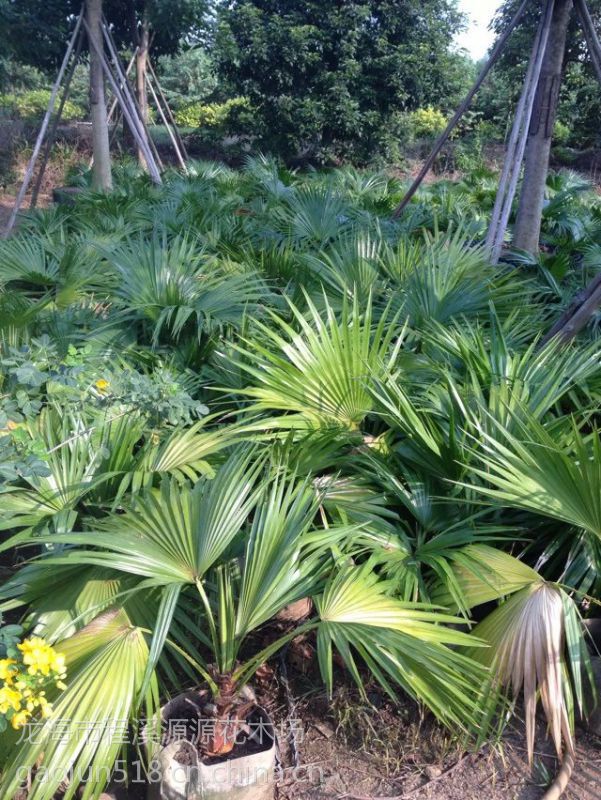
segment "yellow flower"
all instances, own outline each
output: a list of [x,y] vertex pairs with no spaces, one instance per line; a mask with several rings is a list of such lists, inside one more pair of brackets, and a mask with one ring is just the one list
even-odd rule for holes
[[110,385],[108,381],[104,379],[100,378],[102,379],[97,380],[95,384],[95,385],[97,389],[100,393],[105,393],[107,392]]
[[13,715],[11,719],[11,725],[13,729],[18,730],[26,725],[28,721],[30,714],[26,711],[20,711]]
[[0,714],[5,714],[10,710],[19,711],[21,707],[22,696],[21,693],[7,686],[0,689]]
[[58,653],[40,637],[32,637],[19,644],[18,647],[22,653],[23,664],[28,667],[27,672],[31,675],[40,675],[47,676],[52,672],[62,675],[64,673],[65,665],[64,655]]
[[17,662],[13,659],[0,659],[0,680],[2,680],[8,685],[12,684],[15,675],[18,671],[18,667],[14,666]]

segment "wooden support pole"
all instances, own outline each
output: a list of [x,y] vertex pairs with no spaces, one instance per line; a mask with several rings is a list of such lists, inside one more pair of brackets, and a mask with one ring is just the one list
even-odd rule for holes
[[[107,120],[109,127],[112,123],[115,112],[119,107],[119,102],[116,96],[113,96],[108,109]],[[122,114],[119,114],[116,119],[114,128],[110,135],[110,140],[109,144],[112,146],[114,142],[116,129],[121,119]],[[135,59],[135,54],[131,58],[125,73],[126,79],[131,72]],[[93,155],[88,162],[88,168],[93,167]]]
[[179,148],[177,140],[173,132],[169,122],[166,117],[151,81],[150,77],[147,73],[146,77],[147,85],[163,123],[167,130],[175,152],[178,162],[184,173],[188,172],[186,164]]
[[587,43],[591,60],[599,81],[601,82],[601,43],[595,29],[592,17],[589,10],[586,0],[574,0],[575,5],[583,30]]
[[181,136],[177,125],[169,104],[167,99],[164,93],[157,75],[155,71],[151,60],[149,59],[148,64],[149,72],[153,80],[160,98],[163,104],[165,112],[172,126],[173,130],[178,142],[179,147],[185,161],[189,161],[189,158],[185,144]]
[[540,343],[540,348],[553,339],[557,339],[565,344],[571,341],[588,323],[594,313],[601,304],[601,274],[599,274],[580,292],[576,296],[566,311],[544,337]]
[[[118,105],[118,99],[114,96],[109,107],[108,114],[108,119],[110,123]],[[131,58],[125,71],[125,78],[128,78],[133,68],[135,61],[136,56],[134,52],[134,54]]]
[[[599,274],[582,290],[575,297],[565,312],[542,339],[539,346],[543,346],[550,341],[554,339],[566,344],[573,340],[580,331],[584,329],[601,304],[601,274]],[[601,43],[597,34],[586,0],[574,0],[574,4],[582,25],[592,62],[601,84]]]
[[432,151],[426,160],[422,168],[400,204],[396,209],[393,215],[395,219],[399,217],[407,206],[421,185],[434,163],[437,157],[468,109],[475,96],[485,81],[492,68],[499,59],[511,35],[520,22],[532,0],[524,0],[505,31],[495,46],[488,61],[480,73],[473,87],[468,93],[459,107],[436,142]]
[[492,263],[497,263],[501,253],[517,187],[528,138],[528,133],[534,107],[536,94],[549,37],[554,8],[554,0],[547,0],[538,28],[521,96],[516,111],[515,119],[506,154],[486,242]]
[[23,182],[21,186],[3,236],[8,236],[14,226],[16,220],[32,177],[49,125],[55,105],[58,92],[78,38],[83,21],[83,10],[78,17],[76,24],[56,79],[51,91],[48,107],[42,122],[34,148],[27,167]]
[[155,144],[150,135],[136,96],[126,76],[113,39],[106,21],[103,26],[103,33],[115,71],[120,80],[120,88],[122,88],[122,96],[128,103],[132,112],[132,116],[136,123],[139,135],[145,141],[146,145],[142,152],[146,161],[144,150],[149,149],[154,160],[154,166],[148,165],[148,170],[152,177],[154,168],[159,174],[163,167],[160,157]]
[[67,74],[64,82],[63,91],[59,105],[46,140],[44,151],[32,193],[30,204],[30,208],[35,208],[47,166],[64,108],[69,96],[71,84],[76,67],[78,63],[84,36],[83,31],[80,30],[74,54]]

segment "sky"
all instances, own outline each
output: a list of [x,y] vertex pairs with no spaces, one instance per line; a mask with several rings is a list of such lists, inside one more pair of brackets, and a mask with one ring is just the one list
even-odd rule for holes
[[467,49],[474,59],[478,60],[484,56],[493,41],[493,37],[487,28],[502,0],[460,0],[459,5],[464,12],[469,15],[471,22],[469,30],[458,38],[459,45]]

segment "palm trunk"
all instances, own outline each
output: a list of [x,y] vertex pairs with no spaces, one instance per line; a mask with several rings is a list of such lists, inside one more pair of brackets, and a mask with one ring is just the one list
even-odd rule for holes
[[93,155],[93,185],[95,189],[102,191],[109,191],[112,187],[112,182],[109,135],[103,68],[99,54],[104,48],[102,28],[102,0],[86,0],[86,18],[89,31],[88,35],[96,46],[90,44],[90,100],[92,127]]
[[568,27],[574,0],[556,0],[551,30],[540,77],[525,158],[524,177],[513,242],[514,247],[533,253],[538,252],[545,190],[550,158],[552,140],[560,88]]

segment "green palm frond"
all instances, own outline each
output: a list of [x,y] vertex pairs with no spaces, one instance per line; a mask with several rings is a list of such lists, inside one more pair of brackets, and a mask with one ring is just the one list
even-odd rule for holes
[[471,235],[459,228],[444,235],[427,237],[424,241],[402,240],[395,250],[391,248],[382,256],[381,266],[388,279],[399,309],[404,317],[408,318],[411,326],[420,329],[427,323],[434,321],[444,324],[461,317],[471,318],[488,311],[490,302],[494,302],[498,310],[511,310],[515,304],[523,305],[527,291],[518,275],[508,275],[498,268],[490,266],[484,248],[471,244]]
[[148,657],[148,647],[140,629],[133,627],[123,611],[112,611],[100,616],[72,637],[56,645],[65,656],[68,667],[68,687],[57,698],[51,715],[31,739],[13,747],[10,762],[2,778],[2,793],[6,798],[15,796],[25,770],[33,772],[36,765],[48,768],[37,770],[29,792],[30,800],[51,800],[67,775],[74,775],[63,796],[68,800],[75,797],[86,776],[91,778],[84,785],[82,799],[98,798],[108,782],[115,761],[122,746],[121,740],[127,736],[127,723],[132,720],[141,704],[150,719],[158,704],[156,680],[152,680],[148,690],[140,698],[140,691]]
[[497,423],[493,435],[482,431],[480,448],[476,451],[480,466],[471,470],[482,479],[483,484],[475,487],[476,491],[500,505],[518,507],[583,529],[596,538],[601,538],[601,443],[596,428],[588,435],[583,435],[574,424],[570,429],[568,437],[558,439],[557,433],[548,432],[536,419],[529,418],[525,421],[516,421],[517,433],[511,433]]
[[318,631],[318,654],[323,677],[330,693],[333,685],[332,652],[335,647],[359,687],[363,686],[356,658],[360,658],[386,690],[393,696],[395,683],[426,705],[445,723],[455,725],[461,730],[478,729],[482,702],[480,691],[486,680],[486,671],[478,668],[475,662],[450,646],[467,647],[472,641],[469,636],[445,625],[459,620],[427,608],[401,602],[388,595],[389,585],[380,581],[367,565],[363,567],[347,567],[333,577],[320,597],[315,600],[320,620]]
[[200,338],[201,334],[226,325],[239,325],[246,311],[257,313],[261,302],[265,301],[268,295],[265,285],[255,274],[225,274],[192,238],[182,236],[169,239],[156,236],[150,241],[129,242],[112,251],[107,257],[121,279],[115,294],[127,312],[149,323],[152,343],[157,344],[163,333],[168,333],[176,342],[187,329],[192,338]]
[[307,297],[308,312],[304,313],[291,304],[294,326],[275,314],[271,314],[271,327],[261,323],[256,326],[263,338],[246,339],[238,349],[245,357],[240,366],[255,382],[239,393],[253,400],[250,411],[284,411],[293,413],[294,417],[280,420],[285,427],[288,421],[309,427],[337,427],[356,430],[373,407],[368,384],[393,368],[403,341],[404,332],[398,325],[396,318],[384,313],[375,325],[371,301],[361,310],[356,297],[351,306],[345,303],[339,321],[326,300],[324,316]]
[[96,565],[148,578],[156,585],[196,583],[228,548],[258,502],[260,491],[255,485],[262,462],[247,448],[231,456],[213,480],[202,479],[192,488],[173,479],[163,481],[159,490],[149,491],[138,498],[124,514],[112,516],[101,522],[93,533],[71,533],[52,537],[52,541],[79,547],[88,545],[92,539],[97,550],[70,549],[65,552],[55,563]]
[[[40,534],[44,528],[61,534],[72,529],[78,517],[78,504],[95,488],[102,477],[97,475],[102,456],[102,450],[95,445],[91,429],[84,417],[78,414],[61,413],[55,408],[49,407],[44,409],[36,421],[28,426],[27,432],[32,441],[40,441],[44,448],[43,459],[48,469],[49,475],[33,475],[23,480],[24,486],[5,489],[0,516],[0,530],[25,529],[17,536],[18,540],[27,540],[34,528]],[[2,550],[11,546],[12,539],[2,545]]]

